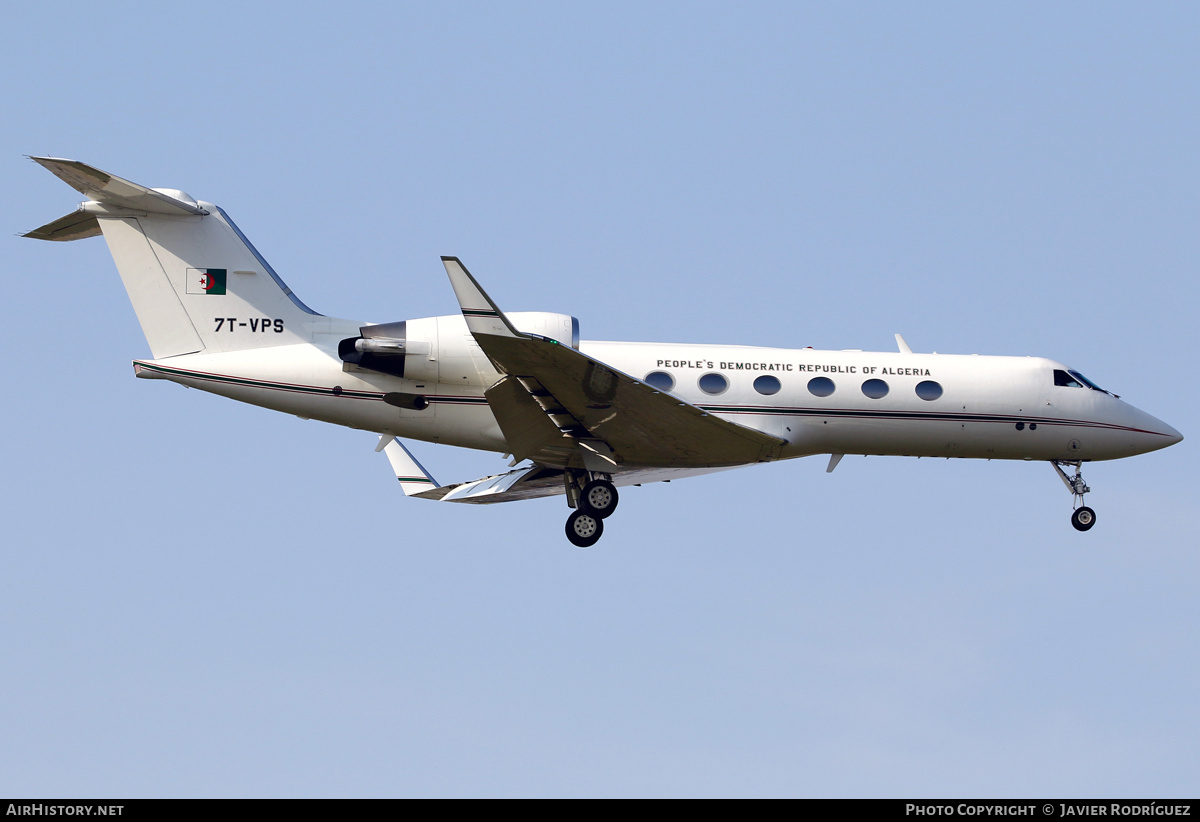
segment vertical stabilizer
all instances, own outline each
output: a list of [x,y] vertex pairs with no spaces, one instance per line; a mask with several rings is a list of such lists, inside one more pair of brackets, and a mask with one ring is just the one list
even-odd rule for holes
[[78,162],[51,158],[31,158],[89,198],[78,211],[24,235],[38,239],[73,240],[103,233],[155,359],[203,351],[211,353],[310,342],[317,314],[300,302],[220,208],[194,200],[182,191],[147,188]]

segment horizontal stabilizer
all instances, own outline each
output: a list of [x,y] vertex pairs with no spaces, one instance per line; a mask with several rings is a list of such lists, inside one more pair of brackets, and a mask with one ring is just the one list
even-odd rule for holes
[[46,168],[73,188],[90,199],[108,206],[142,212],[173,215],[204,215],[208,213],[194,202],[177,198],[112,175],[81,162],[57,158],[31,157],[33,161]]
[[101,235],[101,229],[96,216],[80,209],[24,234],[23,237],[52,241],[70,241]]

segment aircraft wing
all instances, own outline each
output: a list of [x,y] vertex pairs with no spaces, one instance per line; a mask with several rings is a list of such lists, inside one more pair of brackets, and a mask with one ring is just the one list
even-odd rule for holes
[[[400,440],[386,436],[381,439],[381,446],[406,495],[427,499],[474,504],[487,504],[560,495],[565,492],[564,473],[561,469],[535,465],[471,481],[440,486],[408,450]],[[734,466],[727,467],[682,469],[662,468],[633,469],[614,475],[614,484],[621,486],[675,479],[726,470]]]
[[676,468],[718,468],[775,460],[786,441],[722,419],[651,386],[555,340],[517,331],[456,257],[442,257],[470,332],[504,378],[486,392],[487,399],[515,457],[530,459],[544,466],[582,467],[611,474],[637,467]]
[[564,493],[563,471],[536,467],[519,469],[505,474],[486,477],[474,481],[440,486],[408,450],[399,439],[384,436],[379,443],[406,495],[436,500],[477,503],[499,502],[533,498]]

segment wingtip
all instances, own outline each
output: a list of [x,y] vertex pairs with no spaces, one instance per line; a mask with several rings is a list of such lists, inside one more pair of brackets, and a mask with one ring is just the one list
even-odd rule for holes
[[53,164],[60,163],[72,163],[77,161],[68,160],[64,158],[57,158],[46,155],[42,156],[26,154],[25,158],[44,168],[50,169]]
[[462,313],[472,334],[487,334],[506,337],[518,337],[522,336],[461,262],[457,257],[442,257],[443,263],[459,304]]

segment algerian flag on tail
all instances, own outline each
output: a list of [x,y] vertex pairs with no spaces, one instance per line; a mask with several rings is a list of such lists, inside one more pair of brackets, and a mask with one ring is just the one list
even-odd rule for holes
[[186,272],[186,293],[198,295],[226,295],[226,280],[227,270],[211,268],[206,269],[188,268]]

